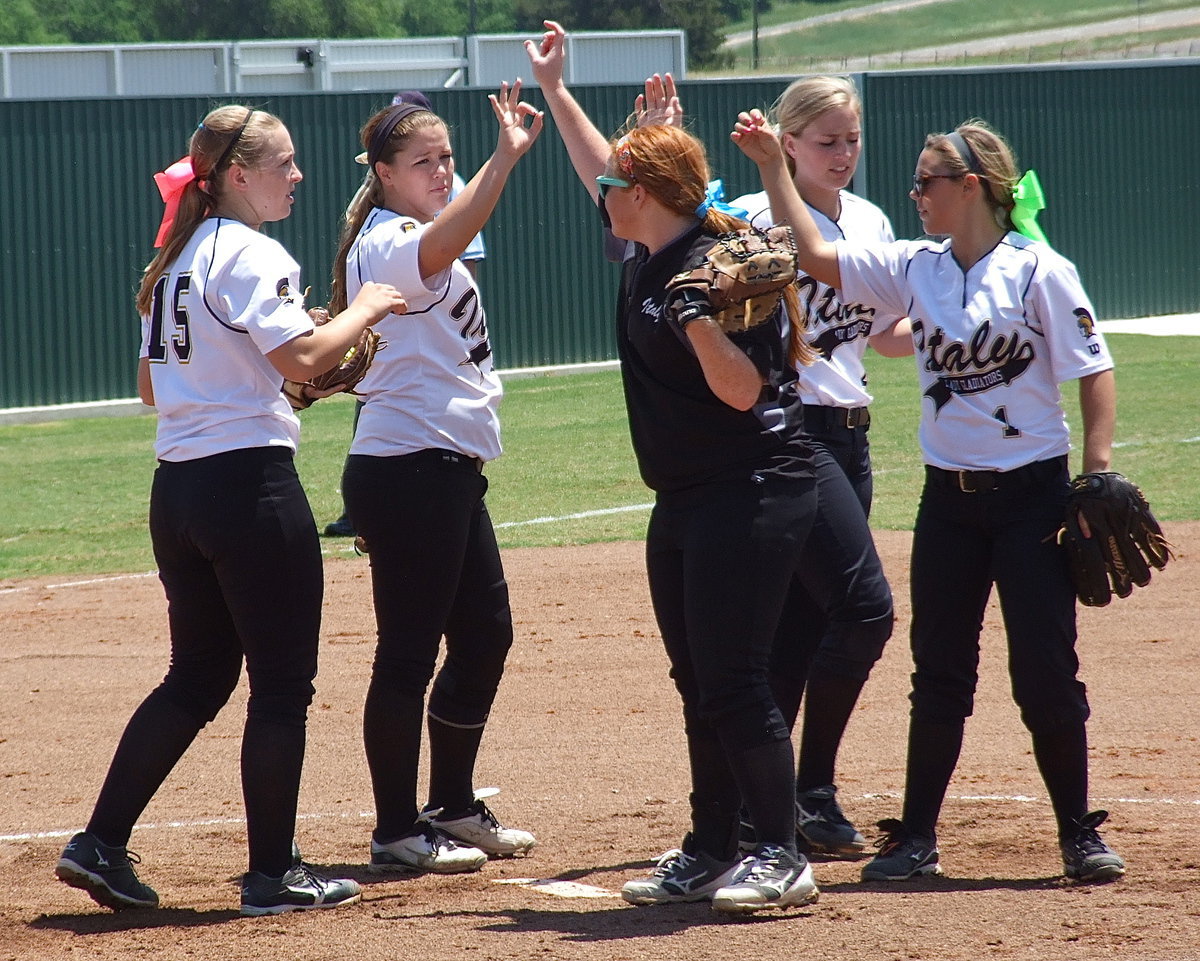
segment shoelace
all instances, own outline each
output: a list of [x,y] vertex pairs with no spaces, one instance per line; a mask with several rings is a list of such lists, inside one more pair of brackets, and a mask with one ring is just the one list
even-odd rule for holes
[[1089,855],[1107,853],[1107,847],[1095,829],[1089,828],[1082,828],[1071,841],[1071,847],[1078,854],[1085,857]]
[[820,818],[831,823],[847,826],[851,826],[851,822],[846,818],[837,802],[836,797],[832,796],[826,799],[818,800],[811,808],[806,801],[801,801],[801,807],[815,814]]
[[762,853],[753,857],[749,869],[739,882],[758,883],[766,877],[779,871],[782,867],[783,858],[786,852],[777,848],[767,847],[762,849]]
[[909,838],[903,828],[902,822],[892,819],[878,822],[878,827],[886,833],[874,840],[873,845],[879,852],[880,856],[887,855]]
[[328,885],[327,880],[314,872],[310,866],[302,861],[300,861],[293,866],[293,870],[298,871],[303,877],[308,884],[316,888],[322,896]]
[[654,875],[660,877],[666,877],[671,873],[671,869],[677,864],[682,868],[687,868],[696,859],[679,848],[667,851],[658,859]]
[[499,829],[501,826],[498,820],[485,803],[478,801],[478,814],[484,822],[490,824],[494,829]]

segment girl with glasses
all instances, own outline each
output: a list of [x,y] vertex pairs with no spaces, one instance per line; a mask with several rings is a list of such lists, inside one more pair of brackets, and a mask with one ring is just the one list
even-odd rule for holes
[[[811,452],[802,438],[800,405],[793,388],[796,361],[807,352],[797,337],[789,344],[780,314],[753,330],[728,336],[715,321],[708,303],[667,297],[670,278],[700,262],[719,234],[746,225],[717,200],[702,144],[678,126],[648,122],[677,108],[669,94],[660,101],[651,92],[642,123],[610,142],[593,125],[563,84],[565,31],[549,20],[541,43],[526,42],[527,52],[578,176],[597,202],[613,256],[623,264],[616,332],[633,445],[643,479],[656,495],[647,533],[646,562],[652,602],[683,710],[691,777],[691,825],[681,847],[663,855],[651,877],[626,882],[622,896],[635,905],[711,899],[713,909],[734,913],[804,904],[818,897],[810,866],[794,845],[794,764],[788,726],[774,700],[768,677],[770,650],[784,595],[812,522],[816,499]],[[739,806],[743,798],[758,832],[754,849],[744,860],[738,853]]]
[[1082,881],[1106,881],[1123,875],[1124,863],[1096,832],[1107,812],[1088,810],[1087,695],[1077,675],[1075,593],[1055,534],[1063,519],[1069,487],[1069,435],[1059,385],[1077,380],[1083,419],[1082,471],[1103,471],[1110,467],[1115,416],[1114,366],[1074,266],[1043,241],[1014,230],[1015,222],[1037,238],[1011,147],[981,120],[927,138],[917,162],[912,196],[926,232],[946,239],[877,243],[825,239],[793,187],[778,137],[757,110],[741,114],[731,136],[759,167],[774,211],[796,230],[800,263],[810,275],[840,290],[845,298],[910,317],[922,402],[920,439],[927,475],[914,527],[911,567],[913,680],[905,795],[901,819],[884,820],[879,854],[862,870],[864,880],[894,881],[941,872],[935,828],[973,706],[983,617],[993,586],[997,588],[1007,636],[1012,689],[1053,807],[1064,874]]

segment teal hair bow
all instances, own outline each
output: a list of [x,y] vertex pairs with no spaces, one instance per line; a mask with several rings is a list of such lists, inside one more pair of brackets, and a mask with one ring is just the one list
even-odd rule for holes
[[708,183],[704,201],[695,209],[695,214],[699,219],[703,220],[710,209],[714,209],[718,211],[740,219],[745,219],[749,215],[746,210],[723,203],[724,193],[722,180],[716,179]]
[[1045,199],[1039,180],[1034,170],[1030,169],[1026,171],[1013,190],[1014,206],[1011,213],[1011,219],[1017,231],[1032,240],[1048,243],[1047,239],[1036,221],[1037,213],[1045,207]]

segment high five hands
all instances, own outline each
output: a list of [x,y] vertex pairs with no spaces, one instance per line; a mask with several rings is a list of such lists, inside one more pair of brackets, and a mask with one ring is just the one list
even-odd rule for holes
[[644,92],[636,97],[634,108],[637,126],[642,127],[654,125],[681,126],[683,121],[683,109],[676,91],[674,79],[670,72],[663,75],[656,74],[646,79]]
[[783,162],[782,146],[774,129],[760,110],[754,109],[740,113],[730,137],[747,157],[761,167],[774,161]]
[[[544,114],[530,104],[520,100],[521,80],[517,79],[510,89],[508,82],[502,82],[499,94],[489,94],[489,100],[499,124],[497,151],[506,153],[515,160],[526,153],[539,136],[543,128]],[[527,117],[532,119],[529,125],[524,124]]]

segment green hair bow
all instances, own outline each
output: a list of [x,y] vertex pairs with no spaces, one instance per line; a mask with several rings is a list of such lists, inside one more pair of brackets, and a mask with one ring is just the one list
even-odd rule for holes
[[1011,212],[1011,219],[1017,231],[1032,240],[1048,243],[1047,239],[1036,221],[1037,213],[1045,207],[1045,199],[1039,180],[1034,170],[1030,169],[1026,171],[1013,190],[1014,207]]

